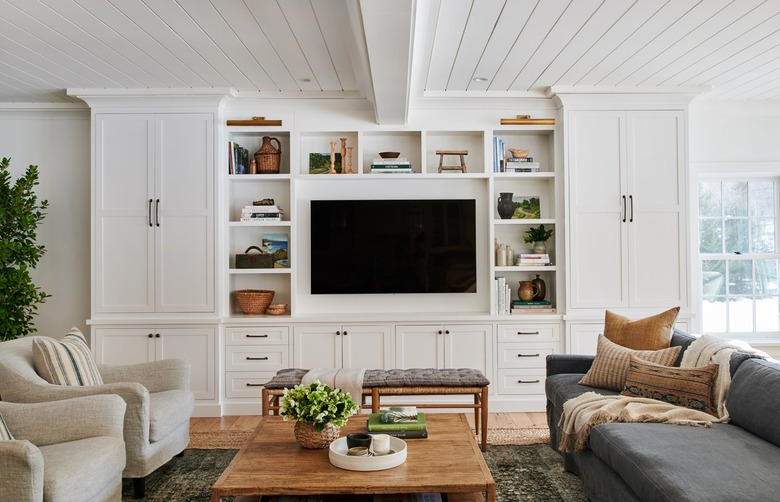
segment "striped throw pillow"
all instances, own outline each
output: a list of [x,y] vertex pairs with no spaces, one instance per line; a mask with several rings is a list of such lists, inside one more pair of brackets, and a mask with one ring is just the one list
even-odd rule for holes
[[1,414],[0,417],[0,440],[14,440],[13,436],[9,430]]
[[655,351],[645,350],[632,350],[612,342],[603,335],[599,335],[597,345],[597,352],[590,369],[579,382],[580,384],[595,387],[620,391],[624,388],[629,365],[630,356],[634,355],[639,358],[667,366],[673,364],[682,348],[677,346]]
[[712,398],[714,383],[719,371],[718,365],[713,364],[692,368],[669,367],[642,360],[633,356],[630,360],[624,388],[622,395],[650,398],[712,414],[717,415]]
[[40,376],[50,383],[60,385],[80,386],[101,385],[103,382],[84,336],[78,328],[74,327],[60,340],[43,337],[37,337],[33,339],[33,360],[36,371]]

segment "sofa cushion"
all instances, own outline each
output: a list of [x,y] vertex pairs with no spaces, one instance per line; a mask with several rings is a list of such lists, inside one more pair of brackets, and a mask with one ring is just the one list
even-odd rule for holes
[[[150,442],[159,441],[181,426],[184,421],[188,421],[194,409],[194,398],[191,392],[177,389],[152,393],[149,394],[150,404],[150,429],[149,438]],[[187,410],[186,413],[182,410]]]
[[641,319],[633,320],[610,311],[605,311],[605,319],[604,336],[611,341],[628,348],[636,350],[659,350],[670,346],[673,325],[681,308],[675,307],[664,312]]
[[735,425],[717,423],[707,427],[646,423],[637,424],[613,423],[593,427],[589,442],[590,449],[623,479],[644,500],[677,502],[684,501],[699,501],[703,502],[745,500],[771,500],[780,492],[780,478],[777,474],[777,466],[780,459],[780,448]]
[[717,411],[713,404],[713,386],[719,370],[718,364],[711,364],[694,368],[682,368],[665,366],[642,360],[632,355],[630,361],[624,389],[620,394],[654,399],[712,414],[717,416]]
[[0,417],[0,440],[15,440],[1,414]]
[[32,345],[34,367],[39,376],[52,384],[61,385],[82,386],[99,385],[104,384],[85,338],[78,328],[73,327],[60,341],[46,337],[34,337]]
[[780,408],[780,365],[769,361],[757,359],[750,359],[743,362],[739,367],[733,377],[726,402],[726,407],[730,414],[731,422],[776,445],[780,446],[780,420],[776,417]]
[[617,391],[583,385],[579,383],[583,376],[582,374],[557,374],[546,377],[545,384],[545,390],[548,401],[551,401],[557,410],[562,410],[563,404],[568,400],[577,397],[586,392],[596,392],[603,395],[617,395]]
[[669,347],[665,349],[654,351],[646,350],[642,351],[629,349],[612,342],[603,335],[599,335],[597,343],[597,354],[590,369],[579,383],[589,386],[622,391],[624,386],[628,369],[630,356],[634,355],[642,359],[668,366],[674,362],[680,352],[680,347]]

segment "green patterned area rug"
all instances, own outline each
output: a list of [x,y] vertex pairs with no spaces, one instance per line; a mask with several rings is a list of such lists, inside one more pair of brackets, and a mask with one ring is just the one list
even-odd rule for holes
[[[577,477],[564,471],[560,455],[544,444],[528,445],[490,445],[484,454],[497,486],[498,502],[527,501],[550,502],[554,501],[577,502],[586,500],[581,483]],[[210,498],[210,489],[235,455],[238,450],[210,449],[187,449],[183,457],[174,459],[147,477],[145,502],[208,502]],[[122,502],[134,502],[131,481],[124,480]]]

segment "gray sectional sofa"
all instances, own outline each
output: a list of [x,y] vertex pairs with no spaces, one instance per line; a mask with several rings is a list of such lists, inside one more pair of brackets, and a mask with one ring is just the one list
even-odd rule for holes
[[[780,364],[737,352],[730,359],[732,382],[726,403],[731,419],[727,424],[715,423],[710,428],[652,423],[615,423],[596,425],[591,431],[587,449],[581,452],[563,453],[565,468],[581,477],[588,498],[593,501],[665,501],[670,502],[693,501],[763,501],[780,500]],[[605,394],[618,394],[614,391],[584,386],[577,383],[588,370],[594,356],[570,355],[552,355],[547,357],[547,377],[546,382],[547,414],[552,446],[557,450],[559,434],[558,424],[565,401],[589,390]],[[679,365],[684,350],[696,338],[676,329],[673,333],[671,344],[684,347],[676,364]]]

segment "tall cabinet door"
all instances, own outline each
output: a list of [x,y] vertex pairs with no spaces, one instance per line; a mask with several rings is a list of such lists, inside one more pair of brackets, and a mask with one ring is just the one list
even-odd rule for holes
[[154,189],[154,125],[153,114],[95,114],[95,161],[93,206],[93,282],[93,309],[96,313],[119,312],[153,312],[155,308],[154,283],[154,230],[152,221],[154,212],[152,196]]
[[156,160],[155,227],[157,231],[156,260],[156,295],[158,312],[211,312],[215,311],[214,208],[214,127],[212,114],[156,114]]
[[628,262],[623,252],[627,243],[627,230],[625,222],[627,207],[625,163],[626,155],[623,140],[625,133],[625,113],[618,111],[570,111],[568,130],[569,224],[570,250],[568,254],[570,281],[570,308],[615,308],[628,306]]
[[632,111],[627,114],[628,191],[629,197],[629,240],[628,245],[630,289],[629,294],[630,307],[666,308],[678,305],[685,308],[687,304],[686,228],[685,215],[684,119],[682,111]]

